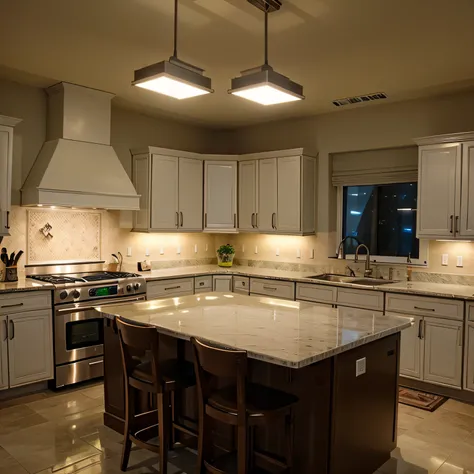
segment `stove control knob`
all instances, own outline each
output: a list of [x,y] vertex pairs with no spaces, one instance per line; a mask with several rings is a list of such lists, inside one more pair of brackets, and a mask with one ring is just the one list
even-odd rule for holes
[[74,290],[72,294],[74,299],[76,299],[80,297],[80,292],[78,290]]
[[63,300],[67,298],[68,296],[68,292],[66,291],[61,291],[61,293],[59,295],[60,299]]
[[126,288],[127,292],[131,292],[132,290],[132,284],[131,286],[130,284],[126,286]]
[[139,290],[141,285],[139,284],[141,283],[135,283],[133,286],[134,290],[138,291]]

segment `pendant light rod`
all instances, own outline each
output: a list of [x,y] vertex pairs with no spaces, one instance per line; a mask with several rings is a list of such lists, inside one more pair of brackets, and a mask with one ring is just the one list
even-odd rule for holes
[[268,66],[268,10],[266,9],[264,14],[265,16],[265,23],[264,32],[265,36],[264,51],[264,62],[265,66]]
[[177,50],[178,30],[178,0],[175,0],[174,13],[174,51],[173,55],[176,59],[177,57]]

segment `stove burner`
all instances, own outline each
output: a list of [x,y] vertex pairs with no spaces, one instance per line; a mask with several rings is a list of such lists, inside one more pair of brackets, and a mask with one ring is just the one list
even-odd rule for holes
[[83,282],[83,280],[78,278],[65,276],[66,275],[32,275],[28,277],[30,278],[47,283],[57,284]]
[[76,276],[58,275],[31,275],[29,278],[53,284],[78,283],[90,282],[108,280],[114,280],[128,278],[136,278],[141,276],[132,273],[124,272],[95,272],[97,273],[84,274],[80,274]]

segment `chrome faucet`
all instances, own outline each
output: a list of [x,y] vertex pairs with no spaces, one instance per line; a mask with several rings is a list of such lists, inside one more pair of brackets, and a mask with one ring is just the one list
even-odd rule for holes
[[347,237],[343,238],[338,247],[337,253],[336,256],[339,259],[345,259],[346,257],[344,246],[344,244],[348,239],[353,240],[355,241],[358,246],[360,243],[357,238],[356,238],[353,236],[345,236]]
[[354,261],[356,264],[358,261],[359,252],[360,248],[365,248],[367,257],[366,258],[365,268],[364,275],[366,277],[371,277],[373,271],[370,265],[370,252],[368,247],[364,244],[359,244],[357,248],[356,249]]

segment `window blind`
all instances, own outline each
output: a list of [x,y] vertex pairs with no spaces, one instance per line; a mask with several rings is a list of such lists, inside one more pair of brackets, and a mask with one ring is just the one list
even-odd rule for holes
[[334,186],[372,185],[410,182],[414,182],[418,181],[418,146],[411,146],[409,147],[352,152],[332,155],[332,182]]

